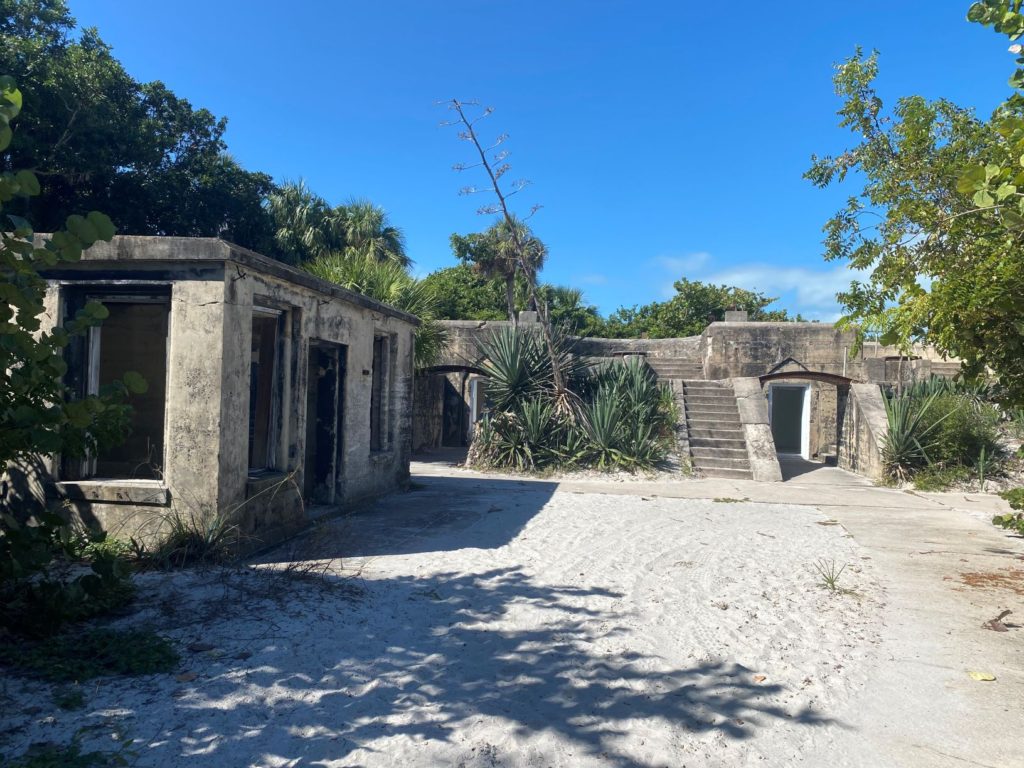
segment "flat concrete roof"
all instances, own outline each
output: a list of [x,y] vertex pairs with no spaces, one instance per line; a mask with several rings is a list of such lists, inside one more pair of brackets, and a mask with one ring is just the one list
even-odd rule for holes
[[[99,241],[83,252],[81,261],[76,263],[62,263],[56,267],[40,271],[45,278],[50,273],[100,262],[117,263],[130,262],[160,264],[171,262],[188,263],[216,262],[237,264],[367,309],[391,316],[417,326],[421,323],[416,316],[356,292],[317,277],[307,272],[219,238],[207,237],[183,237],[118,235],[109,242]],[[37,241],[45,241],[50,235],[36,234]]]

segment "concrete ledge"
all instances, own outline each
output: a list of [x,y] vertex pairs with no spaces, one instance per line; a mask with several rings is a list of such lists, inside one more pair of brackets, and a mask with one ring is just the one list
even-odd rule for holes
[[160,480],[101,479],[69,482],[58,482],[54,484],[57,496],[62,499],[113,504],[126,504],[148,506],[170,506],[170,491]]
[[758,377],[730,379],[736,400],[747,448],[748,458],[754,480],[769,482],[782,482],[782,475],[769,422],[767,402]]

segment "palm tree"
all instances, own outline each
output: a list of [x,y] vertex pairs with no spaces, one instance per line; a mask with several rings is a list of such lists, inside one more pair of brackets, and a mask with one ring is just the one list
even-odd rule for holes
[[517,240],[523,249],[522,262],[530,272],[523,277],[535,281],[536,275],[543,267],[547,254],[547,249],[543,242],[535,236],[526,224],[520,219],[513,217],[511,223],[502,218],[482,233],[464,236],[452,235],[451,244],[456,256],[465,262],[471,263],[476,271],[488,279],[500,278],[505,283],[507,306],[510,320],[516,321],[516,279],[523,269],[515,249]]
[[415,361],[417,368],[425,368],[437,363],[447,343],[447,331],[436,318],[437,309],[436,300],[429,286],[422,281],[412,277],[401,264],[393,260],[380,260],[370,253],[357,253],[349,250],[325,254],[303,265],[304,269],[316,276],[384,303],[418,317],[422,321],[415,334]]
[[383,208],[365,200],[356,200],[335,209],[344,230],[346,249],[352,253],[365,255],[380,261],[392,261],[405,268],[411,267],[412,261],[406,253],[404,232],[390,223],[388,215]]
[[343,247],[344,243],[338,241],[338,236],[343,234],[331,221],[336,218],[326,200],[313,193],[302,180],[296,182],[285,182],[267,197],[267,208],[274,223],[274,237],[279,256],[284,262],[296,264],[320,255],[334,248]]

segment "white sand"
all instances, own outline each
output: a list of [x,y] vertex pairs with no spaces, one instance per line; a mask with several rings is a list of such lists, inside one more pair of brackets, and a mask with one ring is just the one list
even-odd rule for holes
[[[826,749],[830,765],[871,765],[870,756],[841,748],[851,731],[842,716],[875,663],[881,627],[881,591],[871,561],[844,530],[810,507],[554,492],[552,484],[465,481],[459,494],[443,483],[390,499],[365,513],[337,523],[267,559],[289,559],[299,546],[321,557],[347,556],[322,583],[240,569],[139,576],[141,611],[123,622],[152,625],[180,644],[186,676],[94,680],[83,686],[87,707],[74,713],[56,709],[50,685],[7,677],[3,684],[2,754],[18,755],[33,741],[65,742],[79,731],[87,748],[112,748],[111,733],[132,739],[136,766],[711,766],[815,764]],[[821,559],[847,567],[839,582],[854,593],[834,595],[823,589],[812,563]],[[187,651],[197,641],[214,647],[213,651]]]

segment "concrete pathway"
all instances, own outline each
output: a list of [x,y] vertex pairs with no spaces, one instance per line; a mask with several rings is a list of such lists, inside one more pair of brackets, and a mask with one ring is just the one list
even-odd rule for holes
[[[829,516],[869,552],[886,593],[882,662],[871,673],[855,707],[856,733],[849,734],[844,747],[870,755],[882,755],[892,766],[1024,766],[1024,541],[992,526],[991,515],[1008,509],[1002,500],[990,494],[926,493],[876,487],[863,478],[836,468],[813,465],[788,469],[789,482],[773,483],[726,479],[609,479],[597,478],[523,479],[475,472],[451,466],[460,455],[450,451],[413,464],[413,478],[441,494],[456,492],[447,479],[503,479],[519,483],[542,483],[553,493],[641,495],[647,497],[730,500],[814,507]],[[1009,631],[997,632],[982,626],[1007,608],[1013,612],[1003,621]],[[995,682],[982,682],[971,678],[971,671],[995,675]]]

